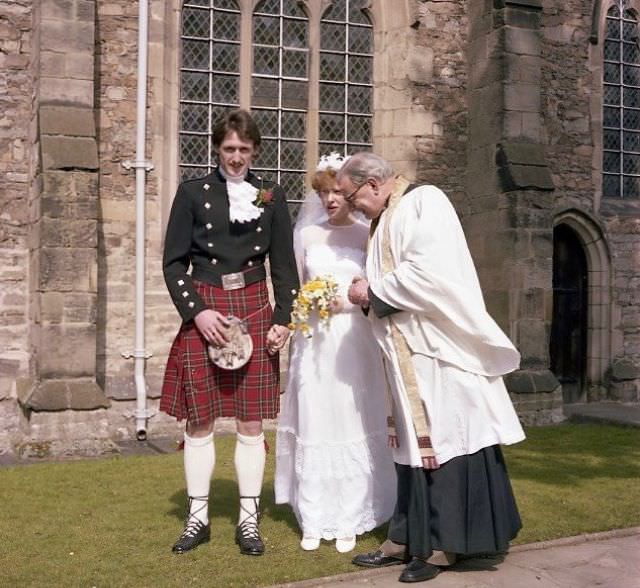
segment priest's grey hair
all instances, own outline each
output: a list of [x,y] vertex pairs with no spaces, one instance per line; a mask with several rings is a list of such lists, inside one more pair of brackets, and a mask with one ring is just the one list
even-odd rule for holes
[[364,184],[369,178],[374,178],[383,182],[394,175],[394,171],[391,165],[383,158],[371,152],[359,152],[352,155],[340,169],[337,174],[337,178],[343,177],[347,177],[356,185]]

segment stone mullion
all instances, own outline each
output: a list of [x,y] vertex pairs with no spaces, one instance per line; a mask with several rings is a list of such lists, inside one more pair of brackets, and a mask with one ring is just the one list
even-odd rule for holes
[[321,17],[328,4],[326,0],[311,2],[306,2],[309,16],[308,24],[309,28],[308,100],[307,111],[307,136],[306,159],[307,170],[306,179],[309,180],[314,172],[320,155],[319,150],[319,98],[320,62],[320,23]]
[[241,11],[240,38],[240,58],[239,69],[240,73],[239,90],[239,107],[250,111],[251,105],[251,85],[253,65],[253,49],[252,34],[253,12],[259,0],[239,0],[239,4]]

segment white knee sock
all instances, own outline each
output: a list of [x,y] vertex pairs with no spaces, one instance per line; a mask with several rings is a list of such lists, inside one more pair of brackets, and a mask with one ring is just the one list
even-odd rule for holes
[[215,448],[212,433],[205,437],[191,437],[184,433],[184,462],[187,491],[188,496],[192,498],[190,506],[190,518],[196,518],[204,524],[208,524],[208,500],[211,478],[214,470],[215,460]]
[[248,436],[238,433],[234,459],[238,482],[239,493],[241,497],[257,497],[255,503],[253,498],[241,498],[238,525],[255,514],[259,501],[263,480],[266,458],[263,433],[257,436]]

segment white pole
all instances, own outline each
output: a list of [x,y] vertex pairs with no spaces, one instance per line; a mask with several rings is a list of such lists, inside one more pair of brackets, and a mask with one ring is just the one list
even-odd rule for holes
[[136,392],[136,407],[135,416],[136,436],[138,440],[145,440],[148,416],[145,371],[145,361],[147,356],[145,349],[145,190],[146,172],[152,170],[152,165],[145,160],[146,119],[147,69],[148,35],[148,0],[139,0],[138,62],[137,111],[136,158],[134,165],[136,176],[136,211],[135,320],[134,367]]

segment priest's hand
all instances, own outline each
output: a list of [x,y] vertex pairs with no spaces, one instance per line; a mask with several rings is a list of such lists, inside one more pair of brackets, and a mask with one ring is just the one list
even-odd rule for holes
[[364,278],[360,276],[354,278],[348,292],[348,298],[351,303],[366,308],[369,306],[368,286],[369,287],[368,281]]
[[289,336],[290,331],[288,327],[283,325],[273,324],[267,334],[266,340],[267,352],[271,355],[273,355],[281,349],[285,344]]
[[217,346],[222,346],[229,341],[228,332],[229,323],[226,317],[219,312],[211,309],[206,309],[197,314],[194,320],[196,327],[208,343]]

